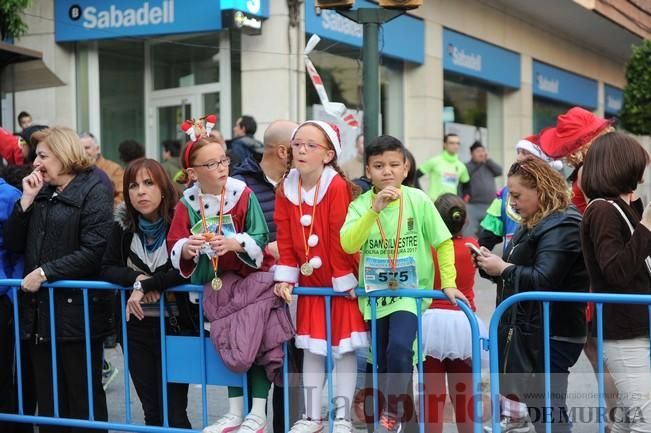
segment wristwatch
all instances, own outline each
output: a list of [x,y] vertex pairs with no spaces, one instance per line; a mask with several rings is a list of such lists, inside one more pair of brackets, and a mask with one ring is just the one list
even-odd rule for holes
[[134,291],[138,291],[142,292],[143,290],[142,286],[141,281],[137,280],[138,281],[135,281],[133,285],[133,289]]

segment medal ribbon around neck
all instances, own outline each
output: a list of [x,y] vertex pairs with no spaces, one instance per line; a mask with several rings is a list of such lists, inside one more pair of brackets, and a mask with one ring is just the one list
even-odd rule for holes
[[[305,260],[304,265],[309,263],[309,255],[310,247],[307,242],[307,240],[313,233],[314,226],[316,217],[316,211],[317,202],[319,194],[321,176],[319,176],[316,183],[314,196],[313,201],[313,205],[309,230],[309,234],[306,239],[305,232],[305,228],[301,226],[301,231],[303,240],[305,255]],[[302,200],[302,182],[299,176],[298,189],[298,198],[300,214],[301,219],[303,217]]]
[[[220,201],[219,219],[217,231],[215,235],[220,235],[222,230],[223,216],[223,212],[225,200],[226,191],[225,187],[222,189]],[[203,227],[206,234],[209,234],[207,220],[204,209],[203,194],[200,192],[199,197],[200,213]],[[216,254],[211,257],[213,270],[214,270],[215,279],[218,279],[217,275],[218,269],[219,258]],[[212,233],[207,236],[209,236],[208,240],[212,239]]]
[[391,268],[393,272],[396,272],[397,265],[398,247],[401,235],[401,229],[403,210],[403,199],[401,194],[399,201],[399,208],[398,223],[396,233],[393,255],[393,258],[389,251],[389,247],[387,239],[380,220],[379,215],[376,218],[376,222],[379,229],[380,233],[383,243],[387,243],[387,255],[389,262]]

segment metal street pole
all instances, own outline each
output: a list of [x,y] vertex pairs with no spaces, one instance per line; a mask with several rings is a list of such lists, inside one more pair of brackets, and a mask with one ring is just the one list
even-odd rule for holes
[[363,25],[363,106],[364,110],[363,123],[364,142],[366,146],[379,135],[380,93],[379,70],[379,25],[387,22],[403,14],[402,10],[389,10],[381,8],[360,8],[352,11],[337,10],[338,13],[358,23]]

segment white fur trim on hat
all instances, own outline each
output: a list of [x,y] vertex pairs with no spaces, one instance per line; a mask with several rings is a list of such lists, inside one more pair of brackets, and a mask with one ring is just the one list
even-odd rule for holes
[[339,135],[332,125],[326,122],[318,120],[308,120],[303,122],[293,131],[291,137],[293,141],[298,131],[302,126],[310,124],[317,126],[319,128],[327,135],[335,150],[337,158],[339,158],[342,150],[341,140]]
[[519,149],[526,150],[534,156],[546,162],[553,168],[559,172],[563,166],[561,161],[555,160],[546,155],[542,150],[541,147],[530,141],[525,139],[521,139],[516,145],[516,150]]

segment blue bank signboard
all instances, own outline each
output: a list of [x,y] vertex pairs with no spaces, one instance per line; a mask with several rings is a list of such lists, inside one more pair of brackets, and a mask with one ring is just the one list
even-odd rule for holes
[[197,32],[216,31],[222,28],[221,12],[226,10],[241,11],[254,17],[265,18],[269,16],[269,0],[195,0],[191,2],[183,0],[55,0],[55,41],[60,42],[161,35]]
[[[381,26],[379,44],[381,53],[388,57],[420,64],[424,63],[425,24],[421,19],[408,15],[402,15]],[[314,6],[314,0],[305,0],[305,31],[309,34],[316,34],[322,38],[356,47],[362,47],[363,39],[363,30],[362,25],[358,24],[339,14],[334,10],[323,9],[318,16]],[[377,5],[366,0],[355,0],[355,8],[377,8]]]
[[443,29],[443,65],[445,70],[474,78],[494,84],[515,89],[520,88],[521,78],[520,54],[519,54],[480,40],[448,29]]
[[613,86],[606,84],[604,86],[604,111],[609,114],[618,115],[621,110],[623,106],[623,90]]
[[598,100],[598,85],[597,81],[583,76],[566,71],[535,60],[533,62],[533,94],[539,96],[558,101],[572,105],[578,105],[593,110],[597,108]]

